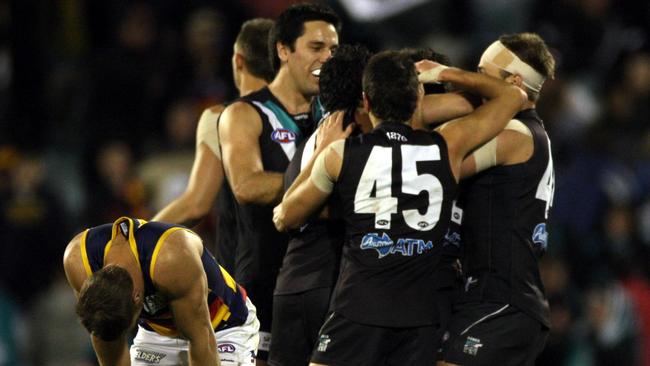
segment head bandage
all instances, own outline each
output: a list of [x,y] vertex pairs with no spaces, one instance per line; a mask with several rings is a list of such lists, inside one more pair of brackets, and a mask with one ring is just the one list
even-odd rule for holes
[[479,67],[483,67],[484,64],[488,63],[512,74],[517,74],[522,77],[524,85],[535,92],[539,92],[546,78],[529,65],[522,61],[519,57],[509,50],[499,41],[495,41],[486,49],[481,57],[479,64]]

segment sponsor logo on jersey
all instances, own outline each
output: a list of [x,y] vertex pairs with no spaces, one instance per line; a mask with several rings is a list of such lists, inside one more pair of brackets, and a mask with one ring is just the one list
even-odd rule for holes
[[168,303],[165,297],[158,293],[154,293],[156,294],[149,295],[144,298],[143,304],[143,308],[146,313],[152,315],[167,307]]
[[443,246],[453,245],[457,247],[460,247],[461,237],[460,233],[456,231],[451,232],[453,231],[450,228],[445,235],[443,242]]
[[236,351],[236,347],[234,344],[228,343],[222,343],[217,345],[218,351],[220,353],[233,353]]
[[478,352],[479,348],[483,346],[480,339],[472,337],[468,337],[465,343],[463,348],[463,352],[472,356],[476,356]]
[[293,131],[286,129],[275,129],[271,134],[271,139],[274,141],[278,143],[290,143],[295,141],[296,139],[296,135]]
[[416,254],[421,254],[433,248],[433,245],[431,241],[425,241],[421,239],[399,238],[395,243],[385,232],[381,236],[375,232],[364,235],[361,241],[360,248],[364,250],[373,249],[377,251],[379,259],[383,258],[390,254],[400,254],[403,256],[412,256]]
[[149,350],[145,350],[140,348],[135,348],[135,359],[146,363],[153,364],[159,364],[167,355],[163,353],[155,352]]
[[545,251],[547,248],[548,234],[546,228],[546,224],[544,223],[539,223],[535,228],[533,232],[532,239],[534,243],[539,245],[541,249]]

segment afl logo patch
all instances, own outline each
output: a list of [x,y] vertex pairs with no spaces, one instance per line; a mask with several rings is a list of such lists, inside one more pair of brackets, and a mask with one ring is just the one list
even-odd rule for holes
[[271,139],[276,142],[279,143],[290,143],[295,141],[296,139],[296,135],[293,131],[285,129],[276,129],[272,132],[271,137]]
[[220,353],[234,353],[236,350],[236,346],[230,343],[222,343],[217,346],[219,354]]

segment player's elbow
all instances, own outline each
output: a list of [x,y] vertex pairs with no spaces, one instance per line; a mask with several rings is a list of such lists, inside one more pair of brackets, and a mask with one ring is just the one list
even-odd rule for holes
[[256,203],[255,201],[255,197],[252,190],[248,188],[245,184],[237,184],[232,187],[233,194],[238,204],[243,205]]
[[523,89],[513,85],[511,85],[506,88],[505,97],[513,102],[517,111],[521,109],[528,99],[528,95]]

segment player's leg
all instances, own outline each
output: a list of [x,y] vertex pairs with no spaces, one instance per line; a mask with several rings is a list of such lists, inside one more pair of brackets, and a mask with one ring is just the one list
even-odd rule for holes
[[222,366],[251,366],[256,364],[255,356],[259,342],[259,322],[257,318],[255,306],[251,302],[249,298],[246,301],[249,312],[246,322],[241,325],[219,331],[215,334],[217,342],[217,348],[219,353],[220,361]]

